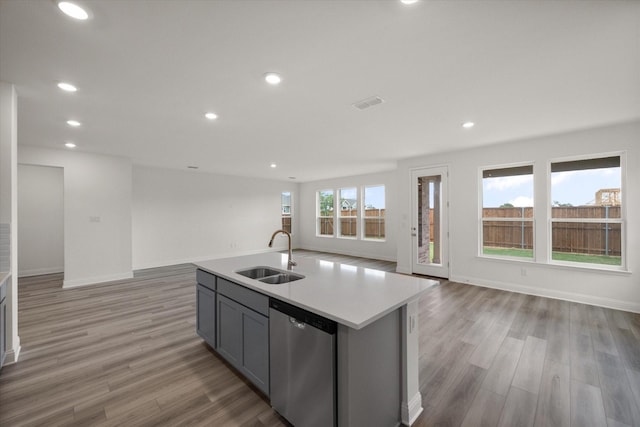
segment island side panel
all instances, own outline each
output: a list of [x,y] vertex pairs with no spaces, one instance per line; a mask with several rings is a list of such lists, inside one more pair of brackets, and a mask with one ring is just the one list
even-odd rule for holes
[[373,427],[388,427],[400,424],[402,371],[401,360],[402,351],[401,326],[401,309],[398,309],[360,330],[355,330],[343,325],[338,325],[338,355],[337,389],[338,397],[338,427],[368,426]]

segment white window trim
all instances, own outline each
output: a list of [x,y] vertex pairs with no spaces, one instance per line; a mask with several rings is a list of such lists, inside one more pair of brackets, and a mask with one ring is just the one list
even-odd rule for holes
[[[337,197],[334,196],[337,206],[341,209],[334,209],[336,219],[334,219],[334,225],[336,222],[338,227],[334,226],[334,232],[336,233],[336,237],[340,239],[351,240],[360,240],[361,228],[359,218],[361,214],[360,203],[361,198],[360,189],[356,186],[337,188]],[[342,198],[341,190],[355,189],[356,193],[356,216],[341,216],[342,208],[340,201]],[[356,232],[355,236],[342,236],[342,218],[356,218]]]
[[[361,239],[362,241],[383,243],[386,242],[387,232],[387,223],[386,219],[387,209],[386,207],[387,203],[387,186],[384,184],[368,184],[360,186],[361,196],[361,200],[359,204],[361,207],[361,220],[360,229],[362,230],[361,235]],[[371,187],[384,187],[385,216],[382,217],[385,225],[385,238],[367,238],[365,233],[366,229],[366,224],[365,223],[366,219],[365,198],[365,194],[366,188]]]
[[[622,272],[629,272],[627,260],[627,228],[626,224],[627,218],[627,203],[623,200],[620,211],[621,218],[614,218],[605,220],[602,218],[586,218],[582,219],[576,218],[552,218],[552,192],[551,167],[552,163],[586,160],[618,156],[620,157],[621,180],[621,192],[625,198],[626,190],[626,174],[627,168],[626,155],[626,151],[597,153],[555,158],[548,160],[546,172],[547,186],[546,197],[547,195],[547,255],[546,264],[560,266],[570,268]],[[580,262],[561,261],[552,259],[553,254],[552,250],[553,246],[552,234],[553,230],[552,226],[554,222],[600,223],[604,222],[609,223],[617,223],[621,224],[621,266]]]
[[[323,189],[316,191],[316,208],[315,212],[316,232],[316,237],[323,238],[335,238],[336,234],[336,189]],[[323,192],[329,192],[330,190],[333,194],[333,216],[320,216],[320,199],[319,195]],[[333,234],[320,234],[320,218],[333,218]]]
[[[516,261],[532,263],[536,262],[537,243],[536,238],[536,230],[537,226],[536,215],[535,191],[536,185],[535,161],[525,161],[521,162],[494,165],[488,166],[482,166],[478,168],[478,219],[478,237],[477,257],[482,258],[504,260]],[[498,255],[484,254],[484,230],[483,203],[484,199],[483,172],[487,170],[514,168],[524,166],[531,166],[533,171],[533,197],[534,201],[533,206],[533,218],[500,218],[486,219],[489,221],[504,221],[506,222],[523,221],[532,223],[532,257],[502,256]]]
[[294,202],[293,200],[294,196],[294,192],[292,191],[281,191],[281,223],[284,216],[284,215],[282,211],[282,194],[285,193],[289,193],[290,200],[289,209],[290,210],[289,215],[291,226],[291,231],[290,233],[293,237],[294,233],[294,228],[293,224],[294,224],[293,220],[294,216]]

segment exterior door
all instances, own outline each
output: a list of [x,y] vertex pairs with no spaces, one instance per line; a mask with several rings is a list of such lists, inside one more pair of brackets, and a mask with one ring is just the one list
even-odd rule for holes
[[448,171],[446,167],[435,167],[412,170],[412,202],[413,208],[412,231],[412,273],[444,278],[449,278],[448,235],[448,200],[447,191]]

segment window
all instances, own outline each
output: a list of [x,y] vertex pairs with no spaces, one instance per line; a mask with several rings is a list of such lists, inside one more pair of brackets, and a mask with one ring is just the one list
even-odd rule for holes
[[621,162],[620,156],[580,160],[551,162],[551,260],[560,263],[585,263],[589,264],[623,266],[622,240],[623,236],[622,182]]
[[385,237],[385,185],[381,185],[377,186],[364,186],[364,198],[363,202],[364,206],[363,224],[363,231],[364,239],[370,239],[384,241]]
[[292,204],[291,201],[292,199],[291,192],[281,192],[281,215],[282,229],[292,234],[292,212],[291,208]]
[[338,236],[346,238],[357,238],[358,206],[357,188],[354,187],[350,188],[343,188],[339,190],[339,204],[340,208],[338,212],[339,219]]
[[317,236],[334,236],[334,190],[323,190],[317,192]]
[[516,257],[533,259],[534,253],[534,244],[533,175],[533,165],[527,165],[482,170],[482,212],[481,225],[482,245],[481,252],[485,255],[504,257]]

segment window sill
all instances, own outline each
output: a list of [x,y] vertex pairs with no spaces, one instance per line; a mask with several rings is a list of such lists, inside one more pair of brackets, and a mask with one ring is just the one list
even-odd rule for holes
[[590,264],[583,265],[571,263],[553,262],[539,262],[532,259],[523,259],[512,257],[500,257],[480,255],[476,255],[476,258],[486,260],[509,263],[533,265],[568,271],[580,271],[596,273],[622,275],[631,275],[632,271],[621,267],[615,268],[600,267],[596,265]]

